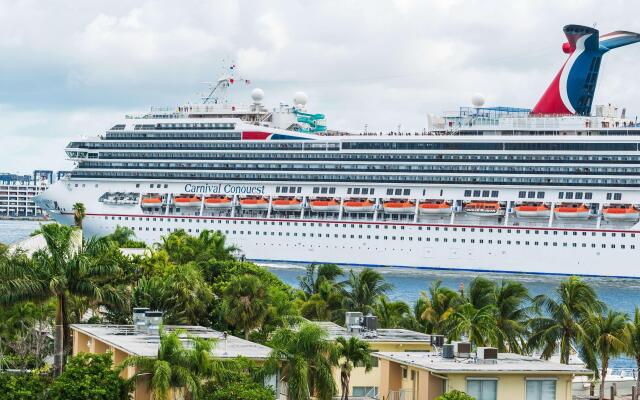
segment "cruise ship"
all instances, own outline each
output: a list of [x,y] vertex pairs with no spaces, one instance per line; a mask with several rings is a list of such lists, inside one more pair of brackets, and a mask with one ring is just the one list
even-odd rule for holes
[[106,235],[121,225],[132,229],[138,238],[151,243],[180,228],[196,236],[204,230],[220,231],[250,259],[262,262],[329,263],[357,266],[380,266],[523,273],[623,277],[640,277],[637,260],[640,255],[640,124],[619,107],[592,105],[602,55],[610,50],[640,41],[640,35],[622,30],[603,35],[592,27],[565,25],[566,42],[562,48],[568,58],[534,108],[486,107],[477,95],[472,106],[429,119],[426,131],[418,133],[346,133],[327,130],[324,115],[307,111],[305,94],[296,95],[293,104],[269,109],[263,105],[264,92],[253,89],[251,105],[234,106],[217,95],[235,84],[232,76],[221,78],[202,104],[165,109],[152,108],[148,113],[127,116],[97,137],[70,141],[65,152],[76,168],[38,197],[36,202],[60,223],[73,224],[73,203],[84,203],[87,213],[83,225],[85,235]]

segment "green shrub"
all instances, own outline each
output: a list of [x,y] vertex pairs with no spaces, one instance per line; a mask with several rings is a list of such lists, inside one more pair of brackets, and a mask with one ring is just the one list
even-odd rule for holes
[[81,353],[70,359],[63,373],[53,382],[47,399],[54,400],[83,400],[87,399],[98,400],[128,400],[131,386],[112,369],[112,353],[98,354],[89,354]]
[[437,397],[436,400],[475,400],[475,398],[461,391],[455,390],[453,390]]
[[0,397],[5,400],[27,400],[44,399],[47,386],[49,385],[50,381],[49,377],[33,373],[12,374],[5,372],[0,372]]

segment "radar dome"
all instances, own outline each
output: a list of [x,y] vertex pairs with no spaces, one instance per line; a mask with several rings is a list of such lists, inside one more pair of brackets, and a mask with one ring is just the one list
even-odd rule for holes
[[264,97],[264,92],[263,90],[259,88],[255,88],[251,93],[251,96],[254,102],[258,103],[262,101]]
[[294,105],[299,106],[305,106],[308,100],[308,98],[307,94],[301,91],[300,92],[296,92],[294,96]]
[[481,93],[474,93],[471,98],[471,102],[474,107],[482,107],[485,103],[485,96]]

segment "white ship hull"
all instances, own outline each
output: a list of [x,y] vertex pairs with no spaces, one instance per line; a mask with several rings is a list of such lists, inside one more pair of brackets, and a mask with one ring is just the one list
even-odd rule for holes
[[229,243],[238,246],[247,258],[259,261],[275,261],[306,263],[333,263],[347,265],[431,268],[520,273],[623,277],[640,277],[636,263],[640,249],[640,230],[633,225],[618,223],[595,229],[595,218],[588,221],[594,225],[571,228],[561,226],[547,227],[547,221],[527,227],[524,222],[504,221],[482,218],[471,219],[463,212],[455,213],[453,224],[448,217],[436,223],[421,222],[418,216],[404,216],[399,220],[373,220],[382,216],[376,213],[363,220],[342,218],[315,219],[307,214],[283,219],[272,216],[268,218],[241,218],[237,216],[225,217],[210,215],[158,215],[138,207],[105,205],[95,200],[105,191],[91,184],[82,189],[68,188],[69,182],[60,181],[52,186],[46,194],[50,197],[57,197],[60,209],[51,213],[54,219],[65,224],[73,224],[72,205],[79,200],[86,205],[87,213],[83,226],[85,236],[100,236],[112,233],[118,225],[132,228],[137,238],[150,244],[159,242],[162,236],[181,228],[195,236],[203,230],[221,231],[227,236]]

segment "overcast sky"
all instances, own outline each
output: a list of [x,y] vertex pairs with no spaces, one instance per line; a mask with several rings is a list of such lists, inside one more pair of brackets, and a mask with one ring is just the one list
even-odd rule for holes
[[[265,103],[270,106],[289,101],[300,89],[309,95],[308,109],[326,114],[330,129],[362,130],[366,123],[370,130],[408,129],[423,130],[428,112],[437,114],[469,104],[472,93],[481,92],[487,97],[487,105],[510,105],[532,108],[564,60],[562,26],[571,23],[597,26],[601,34],[618,29],[640,31],[640,1],[494,0],[462,1],[441,0],[295,1],[182,0],[158,1],[75,1],[0,0],[0,171],[29,173],[34,169],[69,169],[73,166],[64,157],[64,145],[72,138],[101,133],[130,111],[145,111],[152,105],[173,106],[190,101],[198,102],[206,81],[216,80],[231,63],[238,65],[238,75],[251,80],[251,85],[236,85],[232,98],[238,102],[248,101],[251,89],[258,86],[265,91]],[[640,114],[640,83],[637,77],[640,58],[640,45],[615,50],[604,57],[595,103],[611,102],[627,107],[630,115]]]

